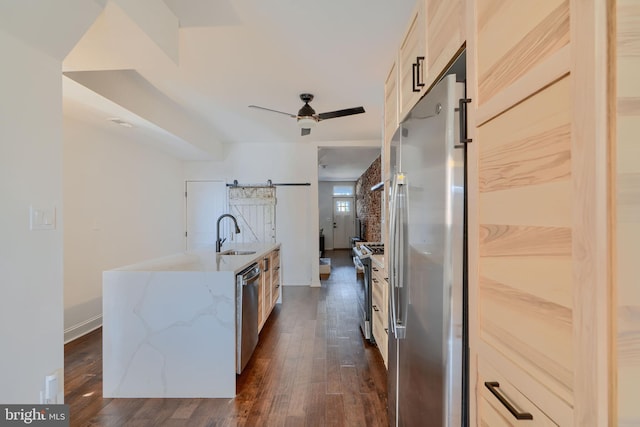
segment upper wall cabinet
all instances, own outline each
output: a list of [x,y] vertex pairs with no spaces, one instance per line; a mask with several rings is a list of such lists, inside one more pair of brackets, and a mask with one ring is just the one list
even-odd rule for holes
[[[462,0],[419,0],[409,22],[407,29],[400,46],[397,67],[397,75],[399,80],[398,91],[398,117],[401,122],[417,102],[438,80],[446,71],[464,44],[464,24],[465,16]],[[389,86],[385,85],[385,99],[389,100],[387,90]],[[395,127],[391,130],[385,130],[385,135],[394,133]],[[385,126],[391,123],[385,120]]]
[[428,58],[426,84],[429,88],[435,84],[451,64],[464,44],[465,38],[464,24],[465,18],[463,0],[426,0],[426,30]]
[[384,104],[384,142],[388,141],[392,138],[393,134],[398,126],[398,103],[397,72],[397,62],[394,62],[385,81],[384,88],[385,103]]
[[400,45],[398,70],[400,83],[399,88],[399,112],[400,120],[404,119],[406,115],[426,91],[426,85],[425,80],[426,74],[426,59],[427,53],[426,49],[425,12],[425,2],[419,1],[412,16],[407,30]]

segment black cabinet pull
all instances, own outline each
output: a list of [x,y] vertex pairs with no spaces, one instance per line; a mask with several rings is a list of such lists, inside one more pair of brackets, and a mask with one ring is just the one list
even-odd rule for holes
[[379,312],[379,310],[377,306],[375,305],[372,306],[372,307],[374,311]]
[[498,392],[497,388],[499,388],[499,382],[485,382],[484,384],[487,389],[504,405],[515,418],[519,420],[533,420],[532,414],[525,412],[519,412],[502,394]]
[[458,112],[459,110],[460,132],[460,143],[464,144],[472,142],[473,140],[468,138],[467,123],[467,106],[472,100],[467,98],[463,98],[458,101],[459,103]]
[[426,58],[423,56],[416,57],[416,62],[412,64],[412,92],[420,92],[421,88],[425,86],[425,83],[420,81],[420,74],[422,62]]
[[[422,66],[425,59],[425,57],[423,56],[420,56],[416,57],[416,70],[417,68],[416,75],[416,85],[419,89],[425,86],[425,83],[420,81],[422,80],[420,78]],[[416,90],[420,92],[420,89]]]

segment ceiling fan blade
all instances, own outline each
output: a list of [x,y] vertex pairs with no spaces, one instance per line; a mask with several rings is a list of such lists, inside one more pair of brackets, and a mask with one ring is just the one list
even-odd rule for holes
[[318,114],[318,120],[323,120],[340,117],[363,113],[365,112],[364,108],[361,106],[358,107],[328,112]]
[[305,136],[310,134],[311,133],[311,129],[309,128],[301,128],[301,136]]
[[252,108],[260,109],[277,113],[286,115],[293,118],[297,118],[297,116],[290,113],[288,113],[272,109],[254,105],[250,105],[247,107]]

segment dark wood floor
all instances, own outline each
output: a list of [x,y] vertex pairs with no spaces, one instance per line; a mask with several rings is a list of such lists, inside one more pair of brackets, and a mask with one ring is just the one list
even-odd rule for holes
[[258,347],[238,382],[236,399],[106,399],[102,397],[102,357],[100,329],[65,346],[65,402],[70,405],[71,426],[348,426],[387,426],[386,372],[381,356],[375,347],[363,341],[357,322],[357,297],[361,284],[357,282],[349,251],[327,251],[326,256],[331,258],[332,270],[328,280],[322,280],[322,288],[288,287],[283,288],[283,304],[276,307],[261,333]]

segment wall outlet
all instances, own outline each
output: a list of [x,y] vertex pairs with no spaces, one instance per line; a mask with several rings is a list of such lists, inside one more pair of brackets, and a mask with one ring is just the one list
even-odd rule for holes
[[38,207],[31,205],[29,214],[30,220],[30,230],[54,230],[56,227],[56,205],[47,207],[38,206]]

